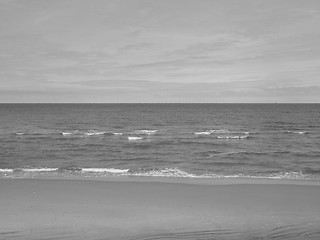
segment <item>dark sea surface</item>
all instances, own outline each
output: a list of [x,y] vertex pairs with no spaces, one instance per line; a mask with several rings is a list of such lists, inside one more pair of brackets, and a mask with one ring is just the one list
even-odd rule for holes
[[320,180],[320,104],[314,104],[0,104],[0,177],[25,177],[65,175],[71,176],[76,175],[94,177],[114,175],[203,178],[235,178],[240,177],[290,179],[309,179]]

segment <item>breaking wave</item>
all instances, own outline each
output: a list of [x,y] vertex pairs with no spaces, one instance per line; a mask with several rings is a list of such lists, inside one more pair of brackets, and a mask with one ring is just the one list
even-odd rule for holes
[[128,139],[130,141],[139,141],[143,139],[142,137],[129,136]]
[[244,136],[217,136],[217,139],[246,139],[250,136],[246,135],[242,135]]
[[25,137],[42,137],[40,138],[46,137],[57,136],[61,135],[65,137],[69,137],[73,136],[80,137],[92,136],[105,135],[113,134],[105,131],[91,130],[66,130],[62,131],[58,130],[40,130],[38,131],[19,131],[14,133],[15,135]]
[[141,135],[151,135],[156,134],[158,130],[147,130],[141,129],[143,130],[137,130],[133,132],[134,134]]
[[13,169],[0,169],[0,173],[10,173],[14,171]]
[[120,132],[111,132],[100,130],[49,130],[29,131],[25,130],[21,131],[17,131],[13,133],[14,135],[27,137],[28,136],[42,136],[40,137],[47,136],[52,136],[57,135],[55,136],[61,135],[65,137],[86,137],[104,135],[112,135],[116,136],[129,135],[129,134],[134,135],[145,135],[147,136],[156,134],[159,131],[155,129],[153,130],[140,129],[142,130],[138,130],[131,132],[126,133]]
[[248,135],[251,133],[247,131],[230,131],[226,129],[215,129],[213,130],[207,130],[200,132],[194,132],[195,135],[203,135],[220,134],[243,134]]
[[82,168],[81,170],[82,172],[93,173],[110,173],[119,174],[126,173],[130,170],[128,169],[124,169],[108,168]]
[[113,134],[113,135],[118,136],[120,136],[124,134],[120,132],[116,132],[114,133]]
[[222,130],[208,130],[201,132],[196,132],[193,134],[198,135],[208,135],[220,133],[220,134],[223,133],[230,133],[229,131],[225,129],[220,129]]
[[285,131],[285,133],[294,134],[308,134],[308,132],[306,131]]
[[197,175],[190,173],[189,173],[178,168],[166,168],[164,169],[156,169],[146,170],[142,170],[131,172],[130,171],[130,175],[135,176],[155,177],[174,177],[201,178],[205,176]]
[[58,170],[60,168],[28,168],[24,169],[20,169],[20,171],[25,172],[33,172],[35,173],[40,172],[38,173],[43,172],[53,172]]
[[82,137],[89,136],[87,137],[92,136],[96,136],[108,134],[108,132],[104,131],[90,130],[86,131],[74,130],[75,131],[70,131],[62,132],[60,133],[64,136],[80,136]]
[[299,171],[289,171],[269,173],[257,173],[253,174],[235,173],[231,174],[213,173],[193,173],[179,168],[147,169],[110,168],[88,168],[70,167],[56,168],[42,167],[40,168],[19,168],[15,169],[5,168],[0,169],[0,177],[10,177],[14,178],[25,177],[50,176],[77,176],[92,177],[115,176],[160,177],[185,178],[209,179],[234,178],[270,179],[302,180],[320,180],[320,172],[308,171],[303,172]]

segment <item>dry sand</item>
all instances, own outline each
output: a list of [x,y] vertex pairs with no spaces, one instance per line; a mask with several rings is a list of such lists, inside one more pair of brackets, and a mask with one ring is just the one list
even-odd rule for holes
[[203,184],[199,183],[193,184],[162,182],[148,182],[148,177],[141,180],[107,180],[103,181],[83,180],[13,179],[0,179],[0,239],[151,239],[316,239],[320,239],[320,186],[309,184],[274,184],[263,183],[237,184],[219,181]]

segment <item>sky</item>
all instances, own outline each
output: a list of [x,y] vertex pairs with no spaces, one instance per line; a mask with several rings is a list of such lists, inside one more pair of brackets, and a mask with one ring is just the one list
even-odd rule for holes
[[13,102],[22,103],[35,102],[54,103],[67,102],[84,103],[161,102],[250,103],[313,102],[320,103],[320,0],[315,0],[0,0],[0,103]]

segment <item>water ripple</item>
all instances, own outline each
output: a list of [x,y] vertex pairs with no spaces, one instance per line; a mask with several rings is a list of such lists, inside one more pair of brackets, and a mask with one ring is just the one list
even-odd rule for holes
[[193,240],[195,239],[200,240],[220,240],[218,239],[225,240],[266,240],[276,239],[299,240],[303,239],[306,240],[320,240],[320,224],[318,223],[309,224],[292,225],[288,225],[274,228],[270,230],[243,231],[223,230],[214,230],[198,231],[176,232],[171,232],[158,234],[144,235],[139,235],[125,240],[164,240],[173,239],[180,240],[178,239]]

